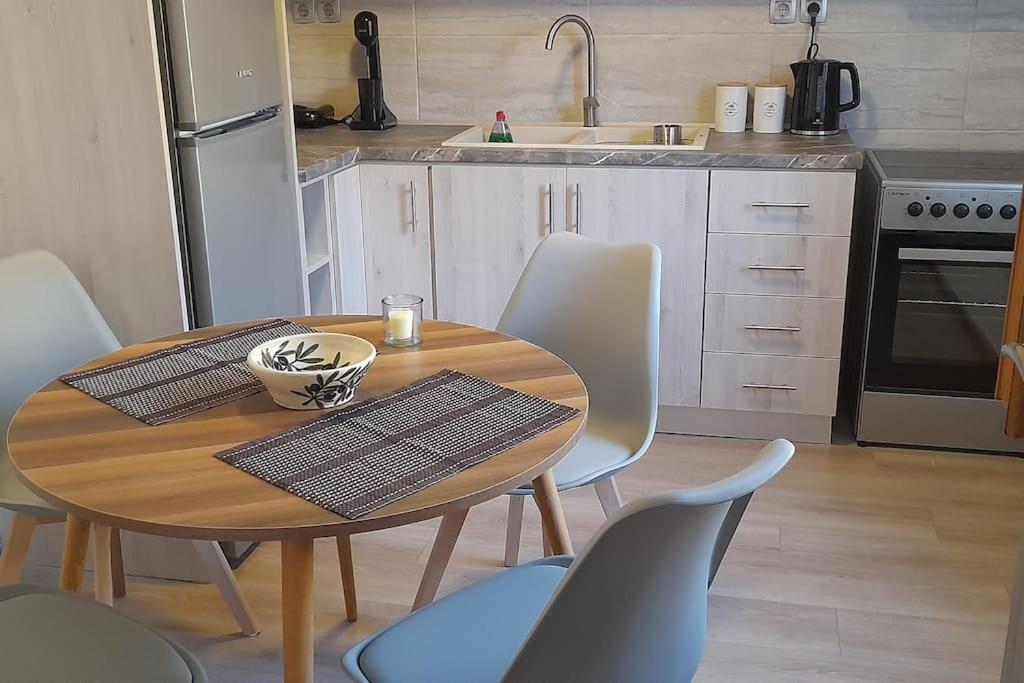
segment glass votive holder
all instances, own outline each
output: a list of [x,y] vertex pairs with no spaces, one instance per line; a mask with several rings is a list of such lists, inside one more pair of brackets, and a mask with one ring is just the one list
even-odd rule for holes
[[397,347],[413,346],[421,342],[423,298],[418,296],[406,294],[385,296],[382,300],[382,313],[384,329],[384,344]]

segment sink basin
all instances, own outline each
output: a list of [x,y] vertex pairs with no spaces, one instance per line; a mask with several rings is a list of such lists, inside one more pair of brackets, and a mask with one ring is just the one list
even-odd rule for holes
[[577,124],[523,124],[511,125],[514,143],[488,143],[491,124],[478,125],[444,141],[441,146],[452,147],[525,149],[569,149],[607,151],[611,150],[662,151],[704,150],[710,130],[710,125],[692,124],[683,124],[683,143],[675,145],[653,145],[653,124],[641,123],[613,123],[593,128],[584,127]]

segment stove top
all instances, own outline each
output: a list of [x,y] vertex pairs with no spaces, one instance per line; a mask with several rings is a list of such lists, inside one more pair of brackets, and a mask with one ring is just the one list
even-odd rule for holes
[[1024,153],[932,151],[873,150],[867,153],[873,158],[881,173],[882,180],[897,181],[943,181],[952,183],[965,182],[997,183],[1002,182],[1024,184]]

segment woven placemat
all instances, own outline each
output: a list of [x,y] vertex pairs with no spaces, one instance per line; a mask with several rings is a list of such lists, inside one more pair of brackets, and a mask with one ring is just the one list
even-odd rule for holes
[[80,372],[67,374],[59,378],[65,383],[149,425],[158,425],[264,390],[263,385],[246,366],[246,356],[256,346],[277,337],[314,332],[312,328],[281,319],[274,319],[218,336],[193,341],[131,359]]
[[279,433],[220,452],[216,457],[257,477],[335,513],[353,519],[423,489],[572,419],[579,410],[506,388],[477,377],[447,369],[385,394],[329,413]]

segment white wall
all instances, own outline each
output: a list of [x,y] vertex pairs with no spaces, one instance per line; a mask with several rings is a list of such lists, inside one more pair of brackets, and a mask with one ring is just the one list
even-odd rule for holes
[[[401,119],[436,121],[489,120],[496,109],[507,109],[510,119],[580,119],[579,101],[586,75],[579,29],[564,27],[551,54],[542,48],[550,22],[563,13],[579,13],[590,20],[597,35],[600,112],[605,120],[712,121],[714,83],[724,80],[791,80],[788,64],[801,58],[807,46],[807,25],[773,26],[767,22],[768,0],[371,0],[343,4],[348,12],[339,24],[290,25],[295,98],[300,102],[329,102],[345,113],[356,104],[355,75],[361,54],[352,35],[352,13],[363,8],[377,12],[381,18],[383,65],[388,103]],[[856,139],[865,145],[987,149],[1024,149],[1024,0],[830,0],[828,23],[821,27],[822,56],[856,62],[864,84],[864,104],[845,118]]]

